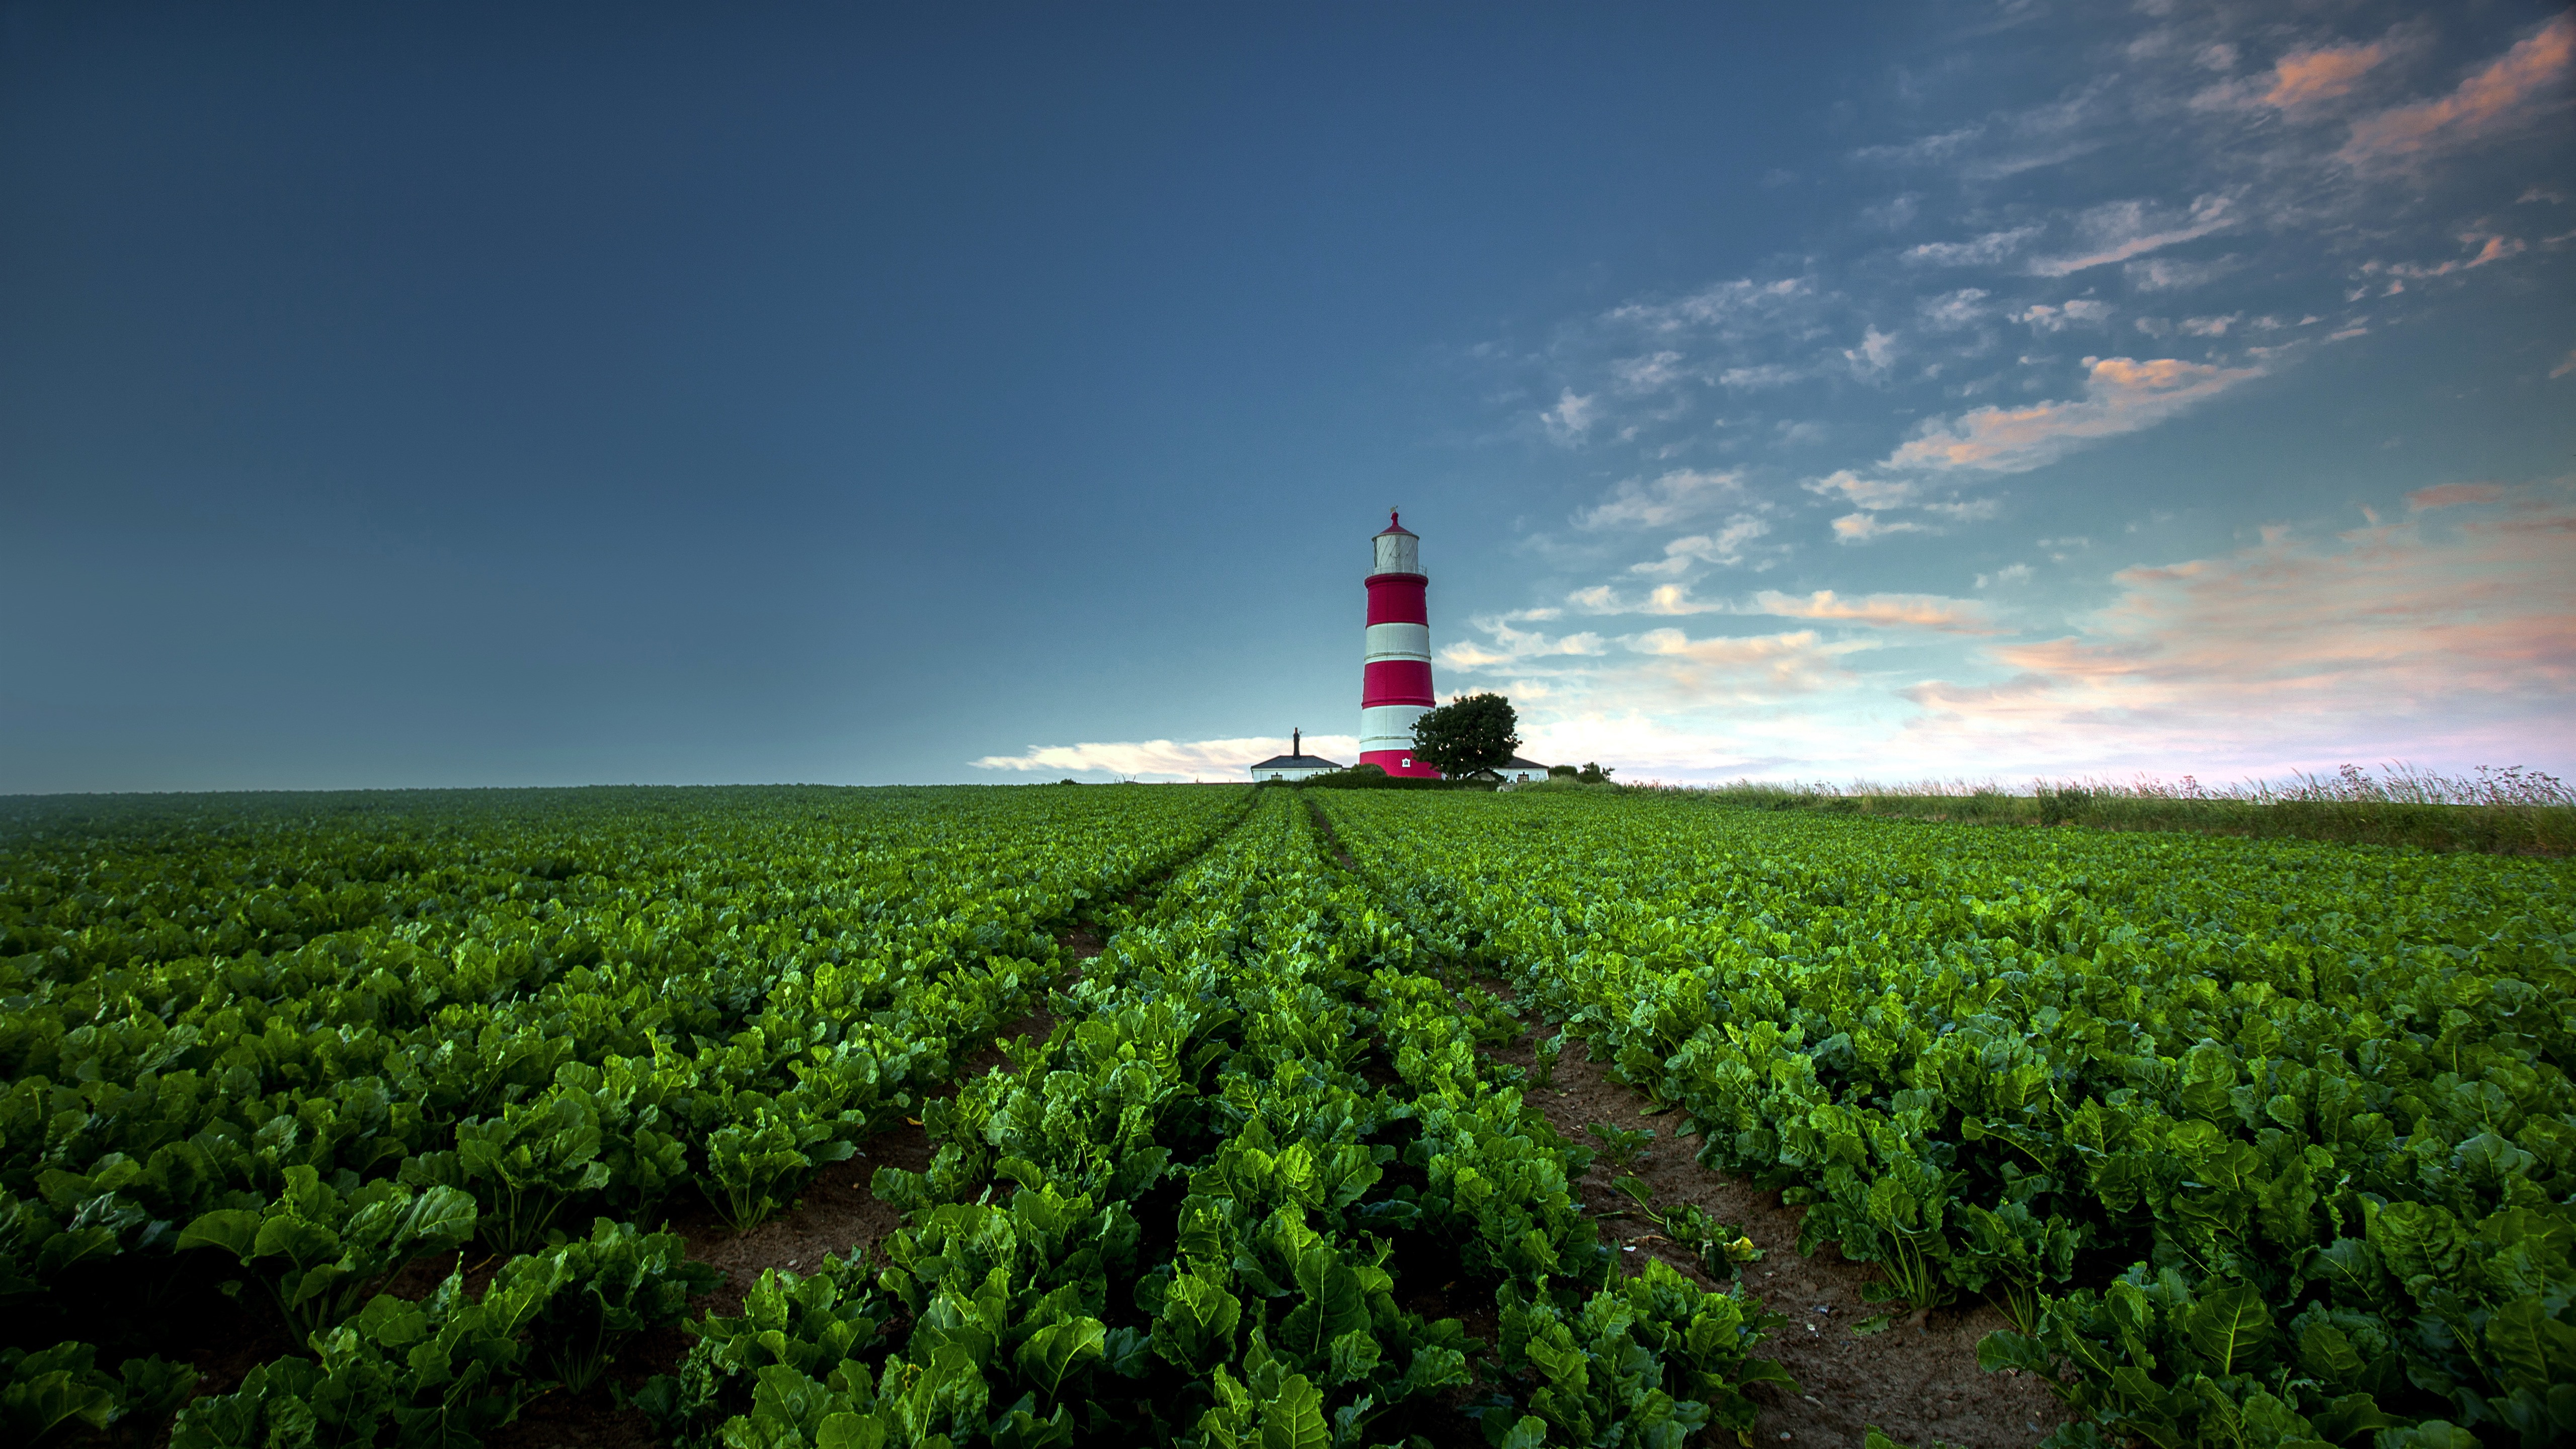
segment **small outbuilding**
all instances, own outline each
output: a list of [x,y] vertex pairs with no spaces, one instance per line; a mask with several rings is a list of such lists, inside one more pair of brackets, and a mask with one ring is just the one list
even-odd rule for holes
[[1340,770],[1344,766],[1323,757],[1304,754],[1302,747],[1302,729],[1292,731],[1292,747],[1289,753],[1262,761],[1250,767],[1251,775],[1256,782],[1276,780],[1299,781],[1316,774]]
[[1515,755],[1504,764],[1478,774],[1490,774],[1505,783],[1523,783],[1547,778],[1550,767]]

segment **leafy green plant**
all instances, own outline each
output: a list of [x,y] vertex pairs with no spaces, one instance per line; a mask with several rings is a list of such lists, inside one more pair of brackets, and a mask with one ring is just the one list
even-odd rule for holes
[[228,1253],[253,1273],[283,1324],[299,1335],[327,1330],[354,1311],[390,1275],[411,1259],[456,1249],[473,1236],[476,1217],[474,1200],[456,1188],[436,1184],[419,1190],[387,1179],[339,1186],[323,1182],[315,1168],[289,1167],[283,1192],[264,1209],[219,1209],[200,1216],[178,1236],[179,1249],[208,1248]]
[[1587,1131],[1603,1143],[1605,1153],[1614,1168],[1623,1171],[1633,1170],[1645,1157],[1656,1134],[1654,1129],[1627,1129],[1596,1123],[1587,1125]]
[[170,1436],[170,1449],[230,1449],[282,1443],[371,1444],[385,1440],[422,1449],[467,1449],[515,1418],[521,1406],[544,1385],[520,1373],[531,1352],[526,1332],[566,1280],[568,1267],[560,1255],[522,1256],[505,1265],[478,1297],[466,1294],[462,1273],[453,1273],[418,1304],[379,1294],[345,1323],[312,1339],[318,1359],[284,1357],[253,1369],[235,1393],[199,1399],[182,1410]]
[[708,1200],[736,1233],[746,1232],[776,1212],[791,1193],[823,1165],[849,1159],[857,1147],[843,1135],[843,1124],[798,1113],[793,1107],[745,1094],[735,1105],[745,1115],[710,1134],[706,1142]]
[[1533,1067],[1530,1079],[1532,1085],[1542,1088],[1552,1087],[1555,1072],[1566,1044],[1566,1034],[1562,1030],[1534,1044],[1532,1050]]
[[579,1196],[598,1192],[611,1182],[610,1164],[600,1159],[604,1139],[590,1094],[559,1088],[532,1102],[507,1106],[499,1116],[459,1123],[454,1152],[418,1156],[405,1163],[399,1179],[410,1184],[442,1183],[471,1190],[478,1199],[477,1236],[489,1251],[509,1257],[544,1246],[556,1217]]
[[2036,1216],[2021,1202],[2008,1202],[1993,1210],[1965,1203],[1956,1212],[1967,1231],[1953,1268],[1969,1290],[1986,1289],[2016,1331],[2032,1333],[2038,1310],[2038,1298],[2045,1285],[2064,1281],[2072,1272],[2078,1239],[2073,1227],[2061,1218]]
[[193,1369],[156,1358],[128,1359],[113,1377],[94,1366],[96,1349],[88,1343],[69,1341],[35,1352],[14,1348],[0,1350],[0,1437],[12,1445],[33,1449],[85,1430],[105,1432],[114,1443],[148,1443],[159,1427],[186,1399],[198,1376]]
[[1748,1431],[1759,1407],[1744,1391],[1751,1383],[1795,1384],[1776,1364],[1749,1355],[1767,1323],[1758,1301],[1701,1290],[1660,1260],[1649,1259],[1642,1274],[1597,1292],[1577,1310],[1506,1287],[1501,1300],[1500,1361],[1505,1369],[1535,1382],[1521,1416],[1496,1406],[1480,1418],[1491,1444],[1555,1442],[1586,1446],[1642,1444],[1677,1447],[1703,1426]]
[[682,1319],[689,1296],[708,1293],[722,1278],[717,1268],[686,1258],[684,1239],[672,1233],[643,1234],[632,1224],[597,1218],[590,1236],[563,1244],[549,1255],[564,1264],[564,1287],[547,1301],[533,1328],[548,1373],[576,1394],[595,1383],[624,1343],[641,1333]]
[[[820,1377],[835,1391],[848,1393],[856,1383],[835,1377],[841,1365],[865,1351],[895,1307],[867,1285],[865,1271],[830,1255],[808,1276],[767,1269],[746,1295],[740,1316],[726,1318],[710,1314],[689,1327],[698,1340],[675,1374],[657,1375],[628,1400],[646,1414],[662,1437],[680,1443],[696,1442],[726,1418],[753,1409],[755,1391],[766,1384],[778,1411],[769,1416],[804,1426],[823,1416],[788,1388]],[[796,1378],[762,1377],[772,1370],[787,1370]]]

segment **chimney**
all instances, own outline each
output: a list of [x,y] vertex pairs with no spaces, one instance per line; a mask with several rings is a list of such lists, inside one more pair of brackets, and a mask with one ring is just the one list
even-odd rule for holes
[[1302,757],[1302,729],[1292,729],[1292,757]]

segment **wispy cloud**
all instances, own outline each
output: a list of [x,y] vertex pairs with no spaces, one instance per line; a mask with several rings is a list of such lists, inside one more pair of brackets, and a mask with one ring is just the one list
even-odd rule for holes
[[2271,83],[2259,97],[2261,103],[2276,109],[2287,110],[2346,95],[2352,90],[2360,78],[2387,58],[2391,47],[2386,41],[2367,44],[2335,45],[2294,51],[2280,58],[2275,65]]
[[[1055,774],[1106,773],[1128,777],[1165,779],[1240,778],[1249,765],[1289,750],[1286,737],[1248,737],[1197,741],[1156,740],[1135,742],[1100,742],[1034,747],[1024,754],[987,756],[971,762],[972,768]],[[1357,758],[1358,737],[1308,734],[1303,742],[1307,752],[1349,763]]]
[[1489,642],[1461,641],[1446,645],[1439,654],[1442,661],[1451,667],[1469,670],[1489,670],[1547,658],[1596,655],[1603,652],[1603,642],[1599,635],[1584,631],[1552,638],[1542,632],[1516,629],[1505,615],[1474,618],[1471,625],[1485,634]]
[[2203,261],[2194,261],[2172,258],[2148,258],[2125,263],[2122,276],[2131,286],[2142,292],[2186,290],[2206,285],[2240,268],[2243,263],[2231,255]]
[[2207,193],[2195,199],[2185,211],[2178,213],[2144,200],[2125,200],[2092,207],[2077,218],[2076,229],[2081,249],[2075,253],[2033,261],[2031,269],[2035,275],[2055,277],[2114,263],[2213,233],[2233,224],[2231,197]]
[[1868,645],[1849,641],[1826,641],[1813,630],[1752,636],[1691,637],[1681,628],[1665,627],[1623,637],[1619,642],[1631,653],[1646,657],[1648,668],[1664,681],[1711,703],[1728,698],[1769,697],[1816,692],[1848,672],[1840,658]]
[[2496,502],[2504,498],[2505,490],[2500,484],[2480,482],[2435,485],[2409,493],[2405,499],[2410,510],[2420,512],[2464,505]]
[[1836,496],[1867,509],[1887,509],[1911,505],[1919,495],[1921,486],[1913,481],[1863,477],[1850,470],[1840,470],[1802,485],[1806,490],[1831,497]]
[[1745,562],[1756,541],[1770,532],[1769,522],[1754,514],[1737,514],[1716,532],[1690,535],[1666,543],[1664,560],[1631,565],[1631,572],[1642,574],[1679,574],[1695,563],[1734,567]]
[[2547,112],[2565,108],[2563,79],[2576,55],[2576,16],[2562,12],[2438,99],[2383,111],[2356,121],[2340,156],[2349,163],[2365,166],[2404,163],[2522,130]]
[[[2283,527],[2266,528],[2258,544],[2229,555],[2120,571],[2122,594],[2075,633],[2043,642],[1993,646],[1989,656],[2008,676],[1995,685],[1925,682],[1905,692],[1927,712],[1917,727],[1954,739],[1981,735],[1987,744],[2079,738],[2171,749],[2180,757],[2244,752],[2247,738],[2343,730],[2379,739],[2463,729],[2497,716],[2536,720],[2576,683],[2576,510],[2562,485],[2518,494],[2487,484],[2423,489],[2408,520],[2322,537]],[[2433,510],[2473,506],[2475,515],[2434,529]]]
[[1929,526],[1918,521],[1891,518],[1881,513],[1863,511],[1840,516],[1831,520],[1831,529],[1837,542],[1847,544],[1862,544],[1886,535],[1929,531]]
[[2262,367],[2227,367],[2168,358],[2143,361],[2113,357],[2087,360],[2089,371],[2083,398],[2011,408],[1986,406],[1945,421],[1933,420],[1879,466],[1899,470],[2017,472],[2043,466],[2081,443],[2149,427],[2264,373]]
[[2452,258],[2436,264],[2414,263],[2385,264],[2375,260],[2364,264],[2361,270],[2366,275],[2384,274],[2394,278],[2410,280],[2432,279],[2508,260],[2528,250],[2527,242],[2499,233],[2473,228],[2458,237],[2463,246],[2477,249],[2471,256]]
[[1730,388],[1751,390],[1784,386],[1804,379],[1810,374],[1807,368],[1787,364],[1769,363],[1759,365],[1728,368],[1719,374],[1719,383]]
[[1651,480],[1627,479],[1616,485],[1610,498],[1579,516],[1578,526],[1592,530],[1619,527],[1661,527],[1701,515],[1725,500],[1742,496],[1742,470],[1712,471],[1685,468],[1668,471]]
[[1848,598],[1830,590],[1820,590],[1804,596],[1793,596],[1774,591],[1763,591],[1754,595],[1754,612],[1783,617],[1847,623],[1871,627],[1918,629],[1964,634],[1992,634],[1999,631],[1982,602],[1924,594],[1876,593]]
[[[2297,47],[2280,56],[2268,71],[2222,81],[2192,96],[2191,108],[2204,111],[2268,111],[2307,121],[2335,108],[2325,104],[2351,95],[2365,77],[2406,47],[2395,32],[2389,36],[2373,42],[2341,42]],[[2216,69],[2233,69],[2232,46],[2229,54]]]
[[1996,265],[2009,259],[2043,230],[2037,226],[2025,226],[1986,233],[1966,242],[1923,243],[1907,250],[1901,255],[1906,262],[1922,265],[1945,266]]
[[1803,278],[1782,278],[1765,283],[1742,279],[1716,284],[1672,302],[1632,302],[1610,310],[1606,320],[1656,332],[1672,332],[1690,328],[1722,327],[1777,310],[1807,296],[1813,289]]
[[1563,390],[1556,405],[1539,415],[1551,438],[1563,443],[1578,441],[1588,432],[1598,415],[1595,396],[1577,394],[1570,387]]
[[1842,355],[1856,376],[1866,379],[1884,372],[1894,360],[1896,353],[1896,335],[1880,331],[1876,326],[1866,326],[1862,340],[1856,346],[1842,350]]
[[2013,315],[2011,320],[2029,325],[2035,334],[2059,332],[2071,325],[2104,325],[2116,309],[2112,304],[2095,299],[2078,298],[2060,305],[2034,304]]
[[1855,159],[1896,164],[1938,164],[1956,159],[1986,135],[1986,127],[1981,122],[1904,142],[1863,147],[1854,153]]
[[1988,310],[1983,304],[1990,294],[1985,290],[1971,287],[1959,289],[1928,298],[1918,299],[1917,312],[1927,325],[1942,330],[1955,330],[1973,325],[1988,315]]
[[1692,376],[1691,370],[1684,365],[1684,354],[1667,349],[1641,356],[1618,360],[1611,364],[1611,373],[1623,391],[1638,394],[1649,394],[1667,389]]

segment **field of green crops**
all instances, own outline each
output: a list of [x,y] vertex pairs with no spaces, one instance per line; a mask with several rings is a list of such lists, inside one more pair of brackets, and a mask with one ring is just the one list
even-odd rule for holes
[[[1806,1204],[1805,1240],[1875,1265],[1891,1315],[1994,1302],[2014,1325],[1983,1344],[1986,1365],[2044,1375],[2077,1411],[2058,1445],[2543,1445],[2576,1439],[2576,869],[2568,861],[1746,811],[1668,795],[1295,792],[1223,786],[642,790],[0,801],[0,1443],[222,1446],[465,1445],[506,1438],[538,1395],[577,1396],[677,1446],[1655,1446],[1746,1443],[1763,1404],[1794,1390],[1762,1352],[1775,1318],[1737,1275],[1732,1225],[1644,1203],[1699,1271],[1610,1252],[1573,1184],[1595,1155],[1554,1130],[1491,1050],[1532,1026],[1670,1108],[1705,1163]],[[856,1253],[772,1269],[720,1299],[704,1235],[754,1233],[876,1140],[918,1129],[927,1159],[872,1175],[902,1223]]]

